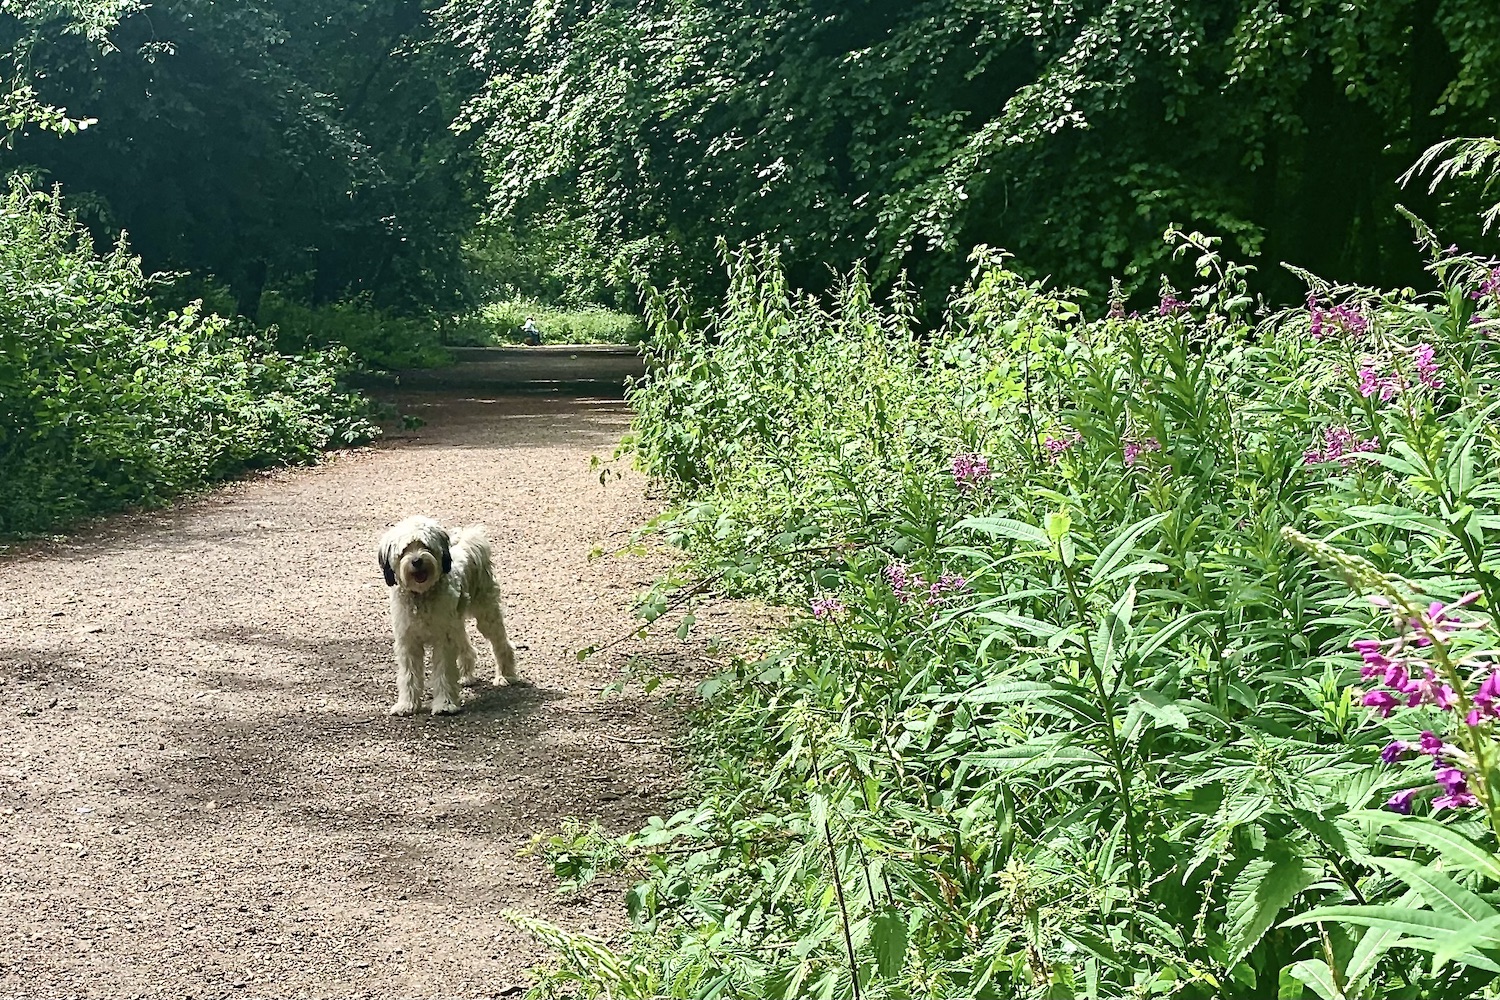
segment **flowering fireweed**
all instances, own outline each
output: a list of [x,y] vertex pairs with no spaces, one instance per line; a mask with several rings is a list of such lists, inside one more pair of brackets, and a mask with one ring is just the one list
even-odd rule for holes
[[[1360,638],[1350,644],[1363,660],[1359,677],[1375,686],[1361,693],[1361,703],[1386,719],[1398,710],[1428,706],[1461,721],[1451,726],[1458,734],[1457,743],[1448,743],[1426,729],[1418,742],[1394,741],[1382,749],[1381,760],[1391,764],[1412,750],[1432,758],[1432,779],[1441,792],[1432,802],[1434,811],[1483,805],[1500,831],[1496,816],[1500,803],[1490,799],[1491,769],[1498,763],[1488,724],[1499,717],[1500,674],[1494,652],[1474,649],[1477,635],[1489,622],[1461,618],[1459,611],[1483,598],[1483,591],[1473,591],[1447,604],[1431,601],[1424,607],[1409,597],[1412,585],[1382,572],[1365,558],[1337,550],[1285,526],[1281,533],[1291,544],[1337,570],[1354,589],[1368,592],[1370,602],[1388,613],[1399,634],[1388,639]],[[1422,788],[1399,790],[1386,803],[1395,812],[1409,813]]]
[[707,681],[692,745],[694,799],[636,835],[607,843],[559,835],[554,862],[571,879],[622,863],[641,881],[627,896],[634,929],[618,948],[527,922],[559,947],[561,966],[544,977],[541,996],[910,1000],[1273,996],[1355,1000],[1495,996],[1500,953],[1494,735],[1500,723],[1494,619],[1500,587],[1500,423],[1491,407],[1500,347],[1470,318],[1491,308],[1488,262],[1433,250],[1435,295],[1318,286],[1309,307],[1252,315],[1245,275],[1202,236],[1177,235],[1184,258],[1210,277],[1133,317],[1122,299],[1096,304],[1022,278],[1000,254],[981,253],[943,324],[916,331],[907,290],[882,308],[858,272],[823,304],[796,294],[769,254],[734,257],[725,302],[713,315],[655,296],[651,374],[634,390],[636,459],[674,491],[663,533],[690,554],[692,575],[792,609],[785,632]]

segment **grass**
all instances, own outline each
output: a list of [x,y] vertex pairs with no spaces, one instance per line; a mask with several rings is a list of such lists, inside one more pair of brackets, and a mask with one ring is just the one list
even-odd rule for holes
[[456,328],[448,332],[448,346],[483,346],[517,344],[522,342],[521,328],[527,317],[531,316],[541,330],[544,344],[605,344],[628,345],[641,343],[645,338],[645,325],[640,317],[596,306],[570,310],[547,305],[533,300],[518,299],[488,304],[460,320]]

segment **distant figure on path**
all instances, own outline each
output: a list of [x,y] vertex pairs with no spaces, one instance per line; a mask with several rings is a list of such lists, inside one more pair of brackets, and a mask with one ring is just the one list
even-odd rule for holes
[[541,338],[541,332],[535,323],[532,317],[528,316],[525,321],[522,328],[522,332],[524,336],[524,344],[527,346],[540,346],[542,341]]

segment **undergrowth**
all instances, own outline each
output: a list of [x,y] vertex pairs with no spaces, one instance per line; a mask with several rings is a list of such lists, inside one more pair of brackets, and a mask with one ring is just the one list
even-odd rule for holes
[[564,309],[525,298],[491,303],[456,321],[447,341],[454,346],[480,346],[518,344],[524,340],[523,323],[530,316],[541,331],[543,344],[637,344],[645,338],[645,325],[640,317],[598,306]]
[[1499,263],[1440,249],[1424,232],[1437,291],[1424,296],[1310,282],[1307,308],[1253,316],[1242,269],[1222,260],[1207,236],[1171,234],[1201,281],[1190,293],[1165,288],[1150,314],[1087,317],[1073,296],[1018,277],[999,253],[981,252],[942,329],[919,337],[903,292],[879,304],[856,272],[827,305],[788,290],[773,255],[737,255],[728,298],[706,321],[666,294],[651,301],[653,374],[634,389],[636,458],[676,491],[678,508],[662,529],[690,552],[699,575],[806,609],[770,657],[736,665],[703,685],[695,805],[618,841],[567,835],[552,846],[566,875],[624,866],[635,874],[629,939],[613,946],[525,919],[561,956],[533,996],[729,998],[1294,997],[1495,997],[1500,958],[1495,610],[1500,604]]
[[54,197],[15,188],[0,201],[0,537],[41,533],[82,516],[160,500],[245,469],[312,460],[324,449],[368,441],[376,432],[363,399],[340,388],[339,379],[352,360],[342,349],[283,355],[252,330],[204,311],[197,302],[164,314],[149,306],[148,281],[123,243],[103,254]]

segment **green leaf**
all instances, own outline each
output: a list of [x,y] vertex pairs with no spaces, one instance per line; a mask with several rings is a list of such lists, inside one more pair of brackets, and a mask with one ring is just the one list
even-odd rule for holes
[[1137,703],[1144,712],[1152,717],[1157,722],[1175,729],[1184,730],[1191,728],[1190,720],[1180,706],[1179,702],[1159,692],[1147,689],[1136,692]]
[[1207,618],[1217,617],[1221,612],[1214,610],[1203,610],[1179,617],[1163,628],[1152,634],[1139,648],[1136,652],[1138,659],[1143,661],[1157,650],[1197,622]]
[[1485,949],[1492,949],[1500,945],[1500,916],[1496,916],[1478,922],[1466,930],[1450,936],[1440,942],[1439,946],[1433,951],[1433,969],[1434,975],[1444,965],[1472,950]]
[[1345,995],[1340,991],[1326,962],[1320,959],[1312,959],[1296,962],[1289,970],[1292,977],[1303,983],[1323,1000],[1345,1000]]
[[1047,534],[1041,529],[1034,525],[1014,519],[1002,517],[981,517],[977,518],[964,518],[955,527],[973,530],[991,537],[1006,537],[1028,542],[1050,548],[1052,543]]
[[1229,889],[1226,935],[1230,957],[1226,964],[1232,966],[1249,953],[1274,922],[1276,917],[1296,895],[1317,879],[1317,873],[1307,865],[1306,860],[1283,844],[1273,844],[1269,856],[1253,859],[1239,875]]
[[899,975],[905,964],[908,938],[906,920],[903,914],[893,907],[886,906],[872,920],[870,935],[878,971],[883,978],[894,978]]
[[1385,810],[1362,810],[1351,814],[1349,818],[1369,821],[1407,836],[1415,843],[1437,850],[1446,863],[1462,871],[1481,875],[1495,882],[1500,882],[1500,858],[1455,830],[1435,820],[1426,817],[1404,816]]
[[1103,582],[1108,579],[1112,571],[1124,561],[1131,553],[1135,544],[1143,535],[1163,522],[1173,512],[1169,511],[1148,517],[1120,531],[1105,547],[1099,554],[1091,571],[1091,583]]
[[1375,864],[1390,871],[1418,893],[1435,912],[1473,922],[1487,920],[1497,915],[1496,910],[1475,893],[1460,885],[1435,867],[1397,858],[1372,858]]
[[1333,905],[1321,907],[1285,920],[1280,926],[1286,927],[1319,922],[1340,922],[1359,926],[1384,928],[1421,938],[1435,939],[1464,930],[1474,923],[1470,920],[1437,913],[1431,910],[1417,909],[1391,904],[1379,905]]

